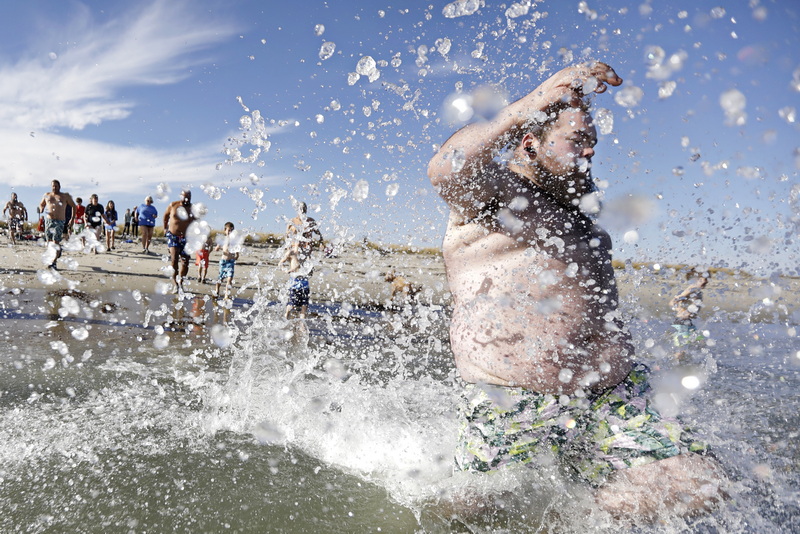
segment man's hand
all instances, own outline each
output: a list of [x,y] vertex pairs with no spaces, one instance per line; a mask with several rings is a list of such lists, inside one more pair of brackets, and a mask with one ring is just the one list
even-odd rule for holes
[[555,74],[540,86],[536,94],[546,102],[554,102],[569,95],[580,97],[593,93],[604,93],[607,89],[607,85],[619,86],[623,81],[609,65],[598,61],[565,68]]

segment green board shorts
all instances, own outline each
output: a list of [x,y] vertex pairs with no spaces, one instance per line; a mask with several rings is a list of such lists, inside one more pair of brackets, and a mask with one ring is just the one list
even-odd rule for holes
[[684,324],[679,323],[671,325],[675,331],[672,334],[673,346],[679,347],[701,342],[706,339],[704,335],[696,329],[696,328],[692,323]]
[[47,218],[45,220],[45,236],[48,241],[53,241],[58,244],[63,240],[63,236],[65,229],[66,221]]
[[455,471],[487,472],[516,464],[530,464],[540,453],[550,450],[592,486],[601,486],[613,471],[646,464],[688,452],[706,452],[708,445],[694,439],[688,429],[678,420],[661,416],[652,404],[650,398],[649,369],[644,364],[635,364],[633,370],[620,384],[603,392],[587,397],[559,397],[548,394],[540,394],[523,388],[469,384],[465,388],[460,410],[463,419],[455,455]]

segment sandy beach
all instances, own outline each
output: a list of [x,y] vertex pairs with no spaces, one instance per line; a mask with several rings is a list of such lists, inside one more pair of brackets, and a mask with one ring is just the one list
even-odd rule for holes
[[[87,253],[74,240],[66,244],[55,275],[46,269],[45,244],[41,241],[0,245],[0,287],[4,291],[29,288],[57,291],[74,290],[89,294],[110,291],[138,290],[143,293],[167,293],[170,289],[168,251],[163,239],[155,239],[150,254],[143,254],[139,244],[118,239],[116,250],[95,254]],[[418,302],[448,306],[450,301],[442,257],[437,255],[385,252],[354,245],[346,248],[335,257],[326,257],[315,251],[316,266],[312,280],[312,300],[319,303],[348,303],[355,306],[386,306],[392,304],[390,284],[384,280],[386,272],[392,270],[403,275],[420,289]],[[767,318],[793,324],[800,322],[798,303],[800,279],[777,277],[769,279],[718,274],[705,290],[706,305],[701,316],[708,317],[720,311],[756,320]],[[288,281],[288,275],[276,266],[282,250],[278,247],[258,244],[245,247],[236,265],[234,297],[252,300],[258,291],[271,300],[278,300]],[[666,271],[630,270],[616,272],[622,301],[633,304],[641,316],[661,317],[671,314],[667,301],[687,283],[679,274]],[[212,253],[207,283],[201,285],[197,278],[197,268],[192,261],[185,291],[198,295],[211,295],[218,275],[219,253]]]

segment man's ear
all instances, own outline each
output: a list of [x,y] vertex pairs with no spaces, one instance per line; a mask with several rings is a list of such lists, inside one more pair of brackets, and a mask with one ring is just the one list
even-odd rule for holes
[[526,133],[523,137],[521,142],[521,146],[525,152],[527,152],[532,158],[536,158],[539,148],[540,143],[538,139],[534,135],[530,133]]

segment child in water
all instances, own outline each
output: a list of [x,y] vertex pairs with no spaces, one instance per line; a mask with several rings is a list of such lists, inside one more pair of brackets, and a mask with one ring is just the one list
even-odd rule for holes
[[225,281],[225,298],[228,298],[234,275],[235,262],[239,256],[239,251],[235,252],[231,251],[230,237],[235,225],[231,222],[226,222],[224,226],[225,237],[222,245],[217,245],[215,248],[216,251],[222,251],[222,256],[220,260],[220,268],[219,277],[213,295],[215,297],[219,296],[221,284]]

